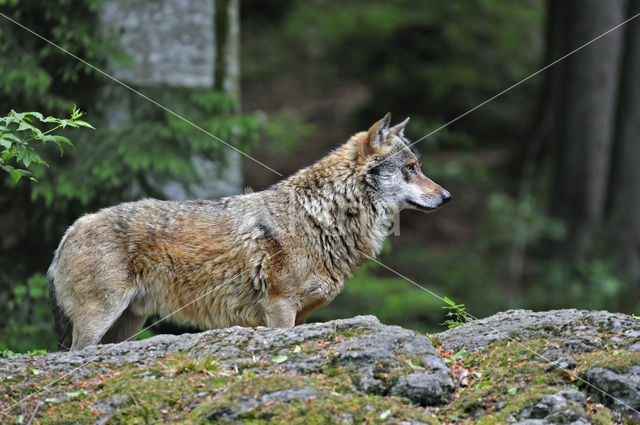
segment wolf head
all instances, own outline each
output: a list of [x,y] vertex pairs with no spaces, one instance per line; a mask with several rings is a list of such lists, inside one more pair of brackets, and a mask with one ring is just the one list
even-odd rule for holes
[[451,197],[449,192],[425,176],[421,168],[421,157],[415,148],[411,146],[411,142],[404,136],[404,129],[410,118],[394,126],[390,126],[391,114],[387,113],[384,118],[375,123],[359,141],[358,150],[365,183],[369,186],[375,199],[390,210],[413,209],[423,211],[432,211],[449,201]]

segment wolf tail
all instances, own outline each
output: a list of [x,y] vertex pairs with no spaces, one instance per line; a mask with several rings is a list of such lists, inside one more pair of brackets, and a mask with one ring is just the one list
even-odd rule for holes
[[70,319],[63,310],[58,301],[53,277],[50,273],[48,276],[48,285],[49,297],[54,316],[55,327],[58,338],[58,346],[61,351],[67,351],[70,349],[72,341],[72,333],[73,327]]

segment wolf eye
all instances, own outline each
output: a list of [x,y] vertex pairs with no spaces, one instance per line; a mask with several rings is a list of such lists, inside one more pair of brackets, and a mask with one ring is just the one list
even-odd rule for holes
[[404,167],[406,168],[408,172],[413,173],[417,172],[416,171],[416,167],[415,164],[408,164]]

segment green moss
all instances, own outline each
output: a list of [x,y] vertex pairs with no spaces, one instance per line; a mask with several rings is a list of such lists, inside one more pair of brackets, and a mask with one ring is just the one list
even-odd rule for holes
[[585,372],[596,367],[600,367],[607,368],[618,373],[623,373],[627,372],[630,366],[639,365],[640,363],[640,356],[637,352],[633,352],[628,350],[616,350],[602,351],[593,351],[595,352],[581,354],[574,356],[577,362],[577,369],[581,372]]
[[[454,416],[461,418],[461,423],[491,424],[504,422],[508,416],[538,402],[543,395],[555,393],[572,385],[577,385],[581,382],[576,378],[593,367],[602,366],[618,371],[623,371],[631,365],[639,363],[637,353],[613,349],[609,351],[603,350],[571,356],[578,362],[576,368],[570,372],[549,368],[547,363],[533,352],[539,353],[562,343],[562,338],[555,339],[546,334],[539,334],[538,336],[519,343],[512,341],[500,341],[492,343],[482,351],[466,356],[458,366],[469,370],[469,386],[458,391],[454,401],[439,409],[438,416],[444,419]],[[606,424],[617,423],[609,410],[597,405],[590,405],[587,410],[574,406],[575,410],[585,416],[591,423]],[[486,387],[480,384],[487,381]]]
[[[208,418],[218,423],[234,423],[239,420],[251,424],[261,424],[270,421],[297,424],[320,424],[337,422],[341,414],[350,413],[355,423],[381,423],[386,422],[381,416],[384,411],[391,410],[386,421],[416,420],[428,423],[437,423],[431,416],[425,413],[423,409],[409,405],[402,399],[378,396],[369,396],[358,393],[339,393],[328,389],[337,385],[325,377],[299,377],[287,375],[267,377],[262,379],[234,384],[212,401],[204,403],[188,414],[186,418],[198,423]],[[241,395],[258,399],[265,394],[281,390],[293,390],[302,388],[314,388],[319,394],[317,398],[306,400],[293,399],[285,402],[261,403],[232,419],[225,416],[238,407]],[[366,405],[371,405],[370,412],[361,408]]]
[[[367,334],[372,332],[370,328],[358,327],[347,327],[337,331],[337,336],[345,338],[351,338]],[[337,337],[333,336],[334,340]]]
[[438,337],[431,334],[428,334],[427,336],[434,347],[436,347],[436,348],[442,345],[442,340]]

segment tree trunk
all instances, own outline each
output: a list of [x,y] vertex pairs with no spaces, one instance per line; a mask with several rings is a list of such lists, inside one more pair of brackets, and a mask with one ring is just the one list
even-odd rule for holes
[[[556,117],[554,134],[557,151],[553,188],[552,211],[567,222],[568,229],[567,252],[573,254],[584,253],[590,246],[603,219],[612,144],[618,76],[623,36],[623,30],[616,30],[564,60],[564,78],[561,114]],[[625,0],[615,0],[604,2],[597,0],[566,0],[564,31],[568,50],[574,49],[600,35],[624,20]]]
[[[622,69],[615,136],[615,144],[610,185],[610,209],[608,217],[607,235],[610,241],[611,252],[620,262],[628,276],[636,283],[640,282],[640,166],[638,162],[640,158],[640,78],[640,20],[629,23],[626,31],[625,52]],[[640,2],[629,2],[628,18],[640,12]]]
[[240,100],[240,35],[239,0],[216,0],[216,70],[214,80],[214,88],[234,98],[239,104]]

